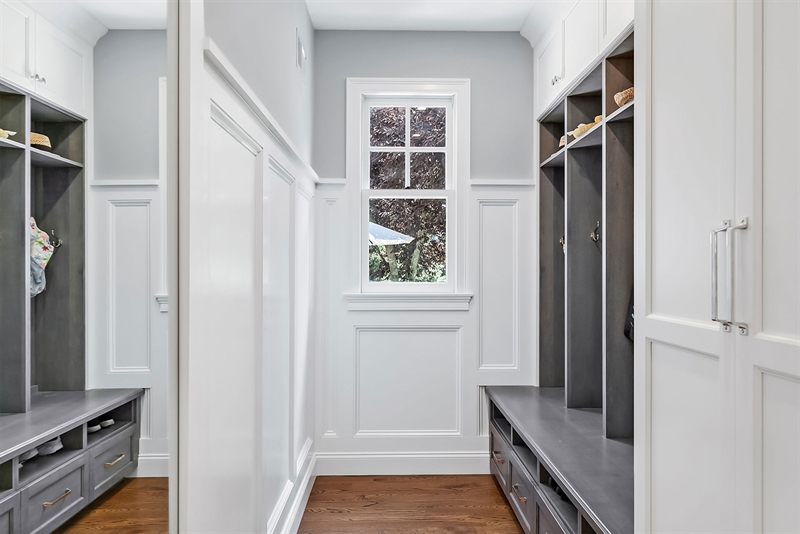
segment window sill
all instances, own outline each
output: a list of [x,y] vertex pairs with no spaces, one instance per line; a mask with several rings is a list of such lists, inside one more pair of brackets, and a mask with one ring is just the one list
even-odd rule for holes
[[473,294],[469,293],[448,294],[400,293],[396,294],[376,293],[361,293],[357,294],[348,294],[344,296],[347,303],[348,311],[468,311]]

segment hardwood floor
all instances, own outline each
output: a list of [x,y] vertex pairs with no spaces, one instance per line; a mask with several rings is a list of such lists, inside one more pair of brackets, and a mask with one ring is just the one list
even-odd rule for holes
[[92,503],[74,518],[57,530],[54,534],[98,534],[108,532],[123,532],[127,534],[168,534],[168,478],[134,478],[125,480]]
[[490,475],[440,476],[372,476],[350,477],[318,477],[313,487],[299,530],[299,534],[369,533],[374,534],[466,534],[470,533],[493,534],[518,534],[522,531],[500,490]]

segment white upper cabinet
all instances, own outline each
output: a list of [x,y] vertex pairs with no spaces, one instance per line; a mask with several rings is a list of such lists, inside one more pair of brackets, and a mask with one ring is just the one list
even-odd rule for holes
[[536,72],[538,92],[538,109],[542,110],[549,105],[559,92],[562,85],[564,71],[563,38],[562,25],[559,24],[555,32],[535,50],[535,55],[537,63]]
[[37,22],[35,46],[36,58],[36,93],[60,105],[69,110],[86,116],[86,106],[85,101],[88,77],[93,62],[93,50],[91,46],[79,39],[70,36],[40,17]]
[[36,14],[24,4],[14,1],[0,1],[0,76],[29,90],[35,90],[34,71],[34,40],[36,24]]
[[634,0],[602,0],[600,12],[600,50],[604,49],[611,44],[614,39],[634,20]]
[[15,0],[0,0],[0,77],[38,95],[76,114],[87,116],[90,107],[93,60],[93,47],[83,40],[58,28],[26,5]]
[[564,42],[565,86],[577,77],[598,55],[600,50],[599,43],[599,15],[600,2],[596,0],[579,0],[564,20]]

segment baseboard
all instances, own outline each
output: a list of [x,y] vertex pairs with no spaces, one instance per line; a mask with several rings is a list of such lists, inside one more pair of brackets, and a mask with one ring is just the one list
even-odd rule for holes
[[140,454],[138,458],[138,465],[137,469],[133,471],[129,478],[146,477],[169,477],[169,454]]
[[274,532],[278,532],[282,534],[295,534],[298,530],[312,489],[317,475],[316,470],[316,458],[314,454],[308,454],[300,473],[297,478],[290,496],[284,508],[283,517],[278,521],[277,526]]
[[425,475],[448,474],[489,474],[489,451],[465,452],[453,451],[451,452],[402,452],[380,453],[317,453],[316,458],[317,475],[322,476],[372,475]]

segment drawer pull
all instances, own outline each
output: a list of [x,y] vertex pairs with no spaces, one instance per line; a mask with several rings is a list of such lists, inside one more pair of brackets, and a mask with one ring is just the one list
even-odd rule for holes
[[492,451],[492,456],[495,461],[499,464],[503,464],[504,462],[504,460],[503,459],[498,457],[498,451]]
[[520,496],[519,492],[518,491],[519,484],[513,484],[512,486],[512,490],[515,495],[519,500],[519,501],[524,503],[527,502],[527,497]]
[[47,502],[43,503],[43,508],[48,508],[53,506],[59,502],[67,498],[72,492],[70,489],[66,489],[65,493],[58,498],[51,502]]
[[104,468],[108,468],[116,464],[125,458],[125,454],[120,454],[117,458],[110,462],[108,462],[104,464]]

